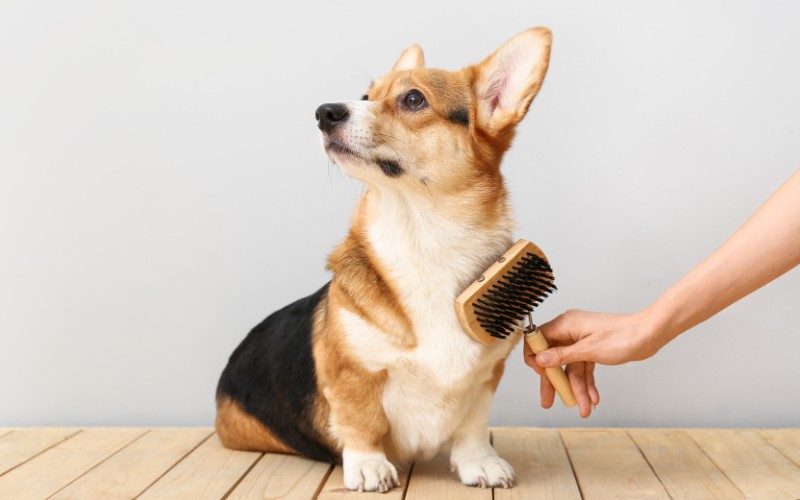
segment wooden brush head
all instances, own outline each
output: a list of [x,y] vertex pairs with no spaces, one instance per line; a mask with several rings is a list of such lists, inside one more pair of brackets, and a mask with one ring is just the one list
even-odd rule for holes
[[519,240],[487,269],[456,298],[455,309],[462,328],[476,340],[487,345],[498,339],[504,339],[522,324],[527,315],[547,297],[555,288],[554,279],[550,265],[541,249],[527,240]]

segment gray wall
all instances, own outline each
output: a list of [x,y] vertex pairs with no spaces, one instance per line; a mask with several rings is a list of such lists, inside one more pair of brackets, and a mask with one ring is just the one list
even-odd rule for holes
[[[405,45],[421,43],[430,66],[453,69],[478,61],[516,32],[535,24],[552,27],[555,37],[550,73],[504,164],[519,223],[519,234],[542,245],[554,265],[560,290],[537,311],[541,322],[570,307],[619,312],[643,308],[729,236],[800,163],[800,4],[793,2],[558,2],[458,3],[458,9],[432,1],[392,3],[304,2],[37,2],[5,0],[0,11],[0,425],[210,425],[215,382],[229,354],[247,331],[270,311],[311,292],[327,280],[325,256],[344,235],[360,187],[328,162],[321,152],[312,112],[321,102],[359,98],[371,78],[386,72]],[[794,271],[679,338],[648,362],[597,369],[602,404],[588,422],[563,409],[539,409],[538,380],[514,351],[494,405],[492,424],[554,426],[784,426],[800,424],[800,272]]]

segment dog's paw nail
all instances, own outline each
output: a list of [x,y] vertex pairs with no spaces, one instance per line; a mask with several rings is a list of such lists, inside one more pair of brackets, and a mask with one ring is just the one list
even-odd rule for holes
[[353,463],[344,462],[344,483],[347,488],[351,490],[356,490],[360,492],[379,492],[383,493],[390,490],[395,486],[399,484],[396,468],[382,456],[374,455],[366,457],[360,461]]
[[514,475],[513,468],[504,460],[496,456],[489,456],[478,459],[465,460],[458,463],[457,469],[463,485],[471,485],[482,488],[491,488],[495,487],[510,488],[514,486]]

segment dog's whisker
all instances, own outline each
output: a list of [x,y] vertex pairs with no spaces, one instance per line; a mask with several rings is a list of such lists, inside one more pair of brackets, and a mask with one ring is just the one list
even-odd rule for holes
[[372,86],[372,82],[374,81],[374,78],[370,76],[370,74],[366,71],[363,68],[356,60],[355,64],[357,68],[363,75],[367,80],[368,84],[368,87]]
[[405,142],[398,138],[394,136],[387,134],[379,132],[375,132],[374,135],[376,136],[389,138],[394,140],[400,143],[405,146],[407,145]]

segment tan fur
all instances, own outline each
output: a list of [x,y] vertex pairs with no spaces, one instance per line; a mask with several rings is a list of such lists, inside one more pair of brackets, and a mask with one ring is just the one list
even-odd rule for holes
[[381,441],[388,430],[388,423],[381,407],[381,395],[386,376],[385,371],[374,373],[365,369],[359,359],[350,352],[336,312],[344,309],[357,314],[387,334],[387,341],[399,348],[411,349],[416,345],[411,323],[390,283],[386,281],[385,275],[363,235],[363,226],[366,210],[359,207],[354,218],[354,223],[348,236],[334,251],[329,258],[328,266],[335,274],[328,291],[326,321],[315,329],[313,340],[314,357],[317,364],[318,384],[331,409],[331,422],[337,430],[336,439],[338,450],[345,441],[350,447],[364,451],[380,449]]
[[356,313],[390,335],[394,343],[405,348],[414,348],[415,340],[411,322],[398,297],[396,290],[386,278],[386,274],[365,237],[364,225],[367,218],[367,196],[364,196],[358,206],[353,221],[353,225],[347,238],[339,244],[329,257],[327,268],[334,273],[328,300],[329,309],[334,310],[338,307],[343,307]]
[[424,56],[421,47],[418,45],[413,45],[404,51],[392,69],[392,71],[401,71],[416,68],[424,67]]
[[295,451],[286,445],[267,428],[253,416],[243,410],[237,403],[229,399],[225,399],[217,402],[216,430],[223,445],[229,448],[240,450],[295,454]]
[[[498,361],[493,368],[491,377],[486,383],[490,389],[492,393],[495,393],[499,385],[501,379],[504,373],[506,359],[504,358]],[[505,340],[508,342],[512,342],[515,344],[519,341],[519,337]]]
[[[347,344],[339,322],[330,314],[327,323],[322,331],[315,335],[313,347],[315,360],[317,364],[318,384],[330,408],[331,422],[336,429],[335,439],[340,444],[336,448],[341,449],[343,443],[360,451],[372,451],[380,448],[380,442],[388,430],[388,422],[381,406],[381,394],[386,377],[385,371],[373,373],[365,369],[356,357],[349,354]],[[332,311],[352,303],[349,296],[343,292],[343,288],[332,284],[329,292],[328,303]]]

